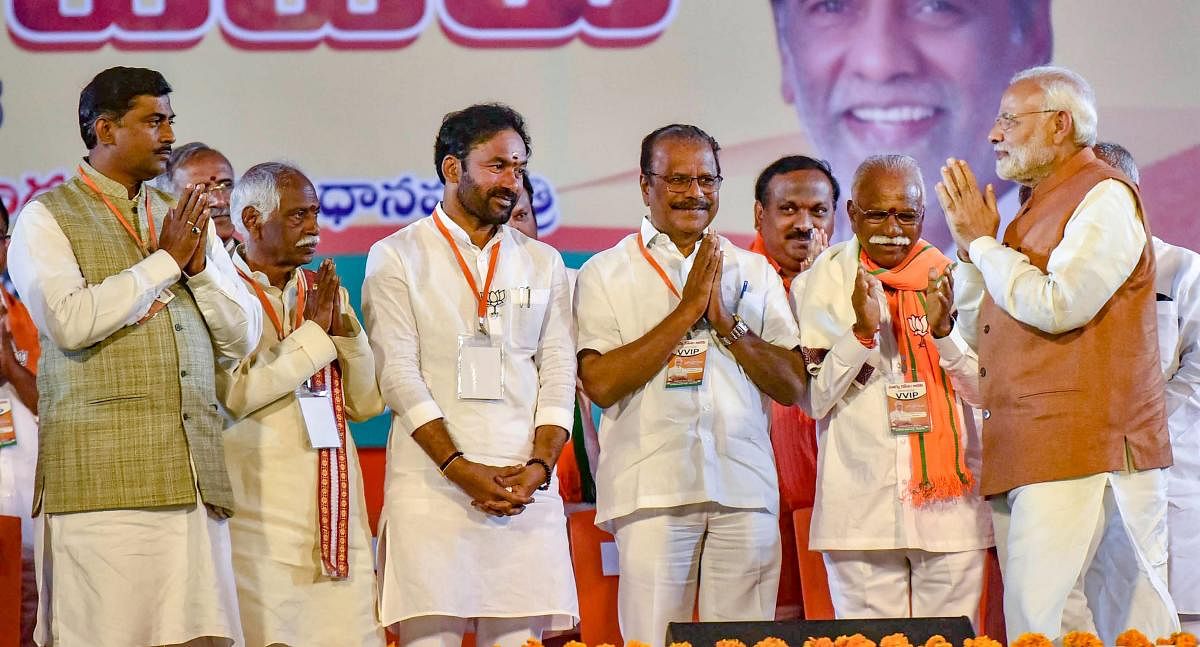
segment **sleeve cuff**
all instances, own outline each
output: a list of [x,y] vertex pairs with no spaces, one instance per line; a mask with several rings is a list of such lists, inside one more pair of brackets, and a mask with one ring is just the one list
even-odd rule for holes
[[536,413],[534,423],[535,428],[542,426],[555,426],[565,428],[569,435],[573,427],[574,417],[574,413],[573,409],[556,407],[539,407]]
[[942,366],[951,366],[961,362],[964,357],[968,352],[968,345],[961,335],[959,330],[960,326],[956,325],[952,330],[950,334],[942,338],[935,338],[931,336],[939,353],[941,360]]
[[397,417],[405,429],[407,433],[411,435],[416,429],[427,423],[437,419],[446,417],[434,400],[430,399],[419,403],[410,407],[402,413],[397,413]]
[[828,362],[831,358],[836,358],[837,362],[846,366],[859,369],[853,382],[860,388],[864,387],[874,371],[874,367],[868,363],[873,349],[865,348],[850,329],[834,344],[824,361]]
[[310,320],[305,322],[288,336],[309,358],[312,363],[313,372],[331,363],[337,356],[337,348],[334,341],[314,322]]
[[996,238],[989,236],[981,236],[972,241],[969,247],[969,254],[972,260],[972,264],[978,266],[982,256],[991,250],[1002,247],[1002,245]]
[[336,348],[336,355],[340,358],[350,360],[354,360],[371,354],[370,348],[360,330],[349,336],[331,336],[329,337]]
[[166,287],[179,280],[182,275],[180,268],[171,255],[164,250],[157,250],[135,266],[144,271],[150,281],[161,289]]

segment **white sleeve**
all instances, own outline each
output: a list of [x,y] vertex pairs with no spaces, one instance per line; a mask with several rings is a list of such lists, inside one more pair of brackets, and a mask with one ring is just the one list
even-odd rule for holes
[[9,273],[36,326],[62,349],[78,350],[102,341],[125,326],[134,324],[146,314],[157,296],[181,277],[180,268],[166,251],[160,250],[120,272],[106,278],[97,285],[87,285],[69,241],[54,217],[42,203],[34,201],[26,205],[18,216],[8,252]]
[[1131,190],[1122,181],[1104,180],[1089,191],[1066,224],[1063,239],[1050,255],[1045,274],[1030,262],[1025,255],[1001,245],[994,237],[981,237],[972,242],[969,255],[982,274],[988,290],[996,304],[1016,320],[1049,333],[1058,334],[1078,328],[1089,322],[1112,297],[1134,270],[1147,242],[1145,231]]
[[210,331],[214,350],[221,356],[240,359],[250,354],[255,348],[261,334],[262,310],[257,300],[237,274],[231,258],[216,233],[214,224],[210,221],[208,226],[205,269],[193,276],[187,278],[187,284]]
[[[1179,366],[1173,375],[1167,376],[1166,391],[1166,407],[1168,416],[1183,404],[1200,396],[1200,257],[1189,251],[1187,255],[1190,262],[1180,269],[1180,274],[1172,287],[1174,293],[1169,295],[1175,302],[1178,312],[1178,354]],[[1171,362],[1166,360],[1168,367]]]
[[253,354],[231,367],[226,366],[228,361],[218,362],[217,381],[218,392],[226,409],[235,420],[241,419],[291,393],[318,370],[331,362],[336,356],[336,349],[329,336],[314,322],[306,321],[274,347]]
[[421,371],[419,338],[408,281],[401,256],[384,240],[372,246],[368,255],[362,293],[363,316],[374,357],[380,391],[384,400],[408,434],[429,422],[445,416],[433,397]]
[[940,356],[940,364],[947,372],[956,391],[961,399],[969,405],[976,408],[982,408],[982,398],[979,380],[979,367],[977,355],[969,346],[960,331],[961,326],[955,325],[950,335],[943,338],[932,338]]
[[560,257],[556,257],[552,272],[551,292],[544,330],[539,340],[539,347],[534,359],[538,369],[539,388],[534,426],[553,425],[571,431],[574,418],[574,401],[576,381],[576,366],[574,328],[569,287],[565,267]]

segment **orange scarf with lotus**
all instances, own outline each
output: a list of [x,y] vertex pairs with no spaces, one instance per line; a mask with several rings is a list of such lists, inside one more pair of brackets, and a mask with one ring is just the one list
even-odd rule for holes
[[942,273],[951,261],[936,248],[920,239],[907,258],[891,270],[879,267],[862,251],[859,258],[863,266],[883,284],[891,316],[893,333],[898,345],[904,380],[925,382],[931,427],[929,432],[910,435],[912,462],[912,478],[908,489],[913,503],[918,506],[938,501],[947,501],[961,497],[975,489],[975,477],[965,464],[965,450],[961,437],[963,410],[949,377],[940,364],[940,354],[931,339],[923,292],[927,285],[930,268]]

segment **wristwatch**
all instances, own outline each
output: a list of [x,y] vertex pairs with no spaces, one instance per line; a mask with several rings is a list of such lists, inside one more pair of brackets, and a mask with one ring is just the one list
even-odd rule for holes
[[728,347],[743,337],[749,330],[749,326],[736,314],[734,315],[735,325],[731,330],[728,337],[726,337],[717,333],[717,337],[724,346]]

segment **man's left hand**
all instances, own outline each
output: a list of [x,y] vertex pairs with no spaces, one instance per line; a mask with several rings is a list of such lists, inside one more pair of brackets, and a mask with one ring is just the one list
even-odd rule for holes
[[728,337],[735,325],[736,321],[726,307],[721,298],[721,284],[724,253],[718,250],[717,263],[709,296],[709,301],[705,316],[709,323],[720,336]]
[[535,464],[523,466],[521,470],[510,475],[496,477],[496,483],[502,487],[509,488],[516,495],[532,499],[534,493],[547,479],[548,475],[540,464]]
[[950,230],[957,246],[963,250],[969,250],[970,245],[975,239],[985,236],[995,237],[998,231],[1000,218],[994,188],[990,183],[986,188],[986,196],[980,192],[975,176],[966,161],[950,158],[941,169],[943,181],[938,183],[935,188]]
[[953,320],[951,314],[953,307],[953,289],[951,272],[954,265],[949,265],[943,273],[939,273],[934,267],[929,269],[929,281],[924,291],[926,313],[929,329],[933,336],[938,339],[946,337],[951,333],[953,326]]

